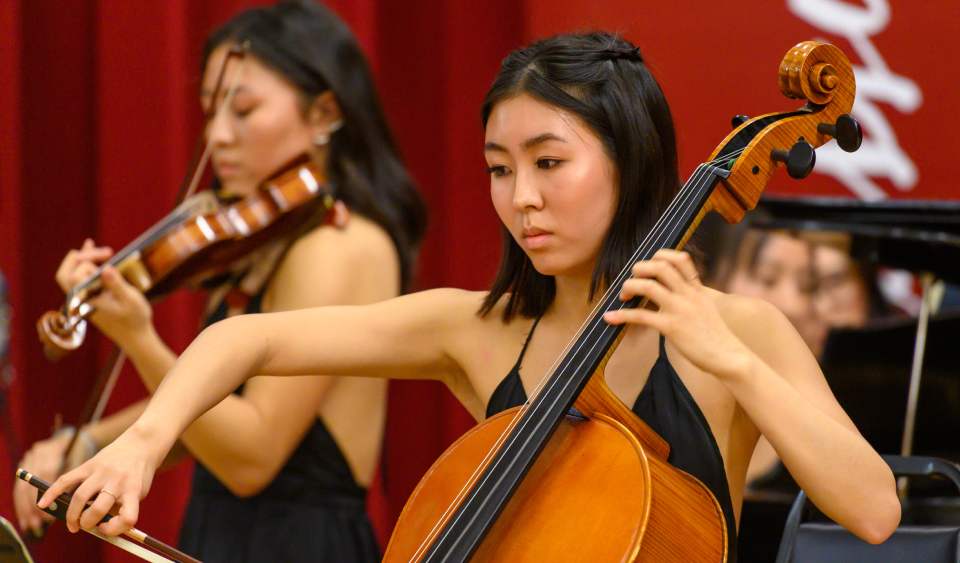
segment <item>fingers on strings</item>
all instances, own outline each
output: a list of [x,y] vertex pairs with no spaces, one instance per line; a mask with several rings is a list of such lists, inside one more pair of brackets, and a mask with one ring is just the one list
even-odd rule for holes
[[632,269],[632,276],[622,284],[619,297],[623,302],[636,298],[645,299],[657,306],[657,311],[640,307],[623,309],[609,312],[605,315],[606,320],[612,324],[629,323],[647,325],[659,330],[663,329],[664,321],[660,312],[671,307],[680,299],[693,295],[701,286],[699,275],[694,263],[687,252],[665,249],[657,252],[650,260],[637,262]]

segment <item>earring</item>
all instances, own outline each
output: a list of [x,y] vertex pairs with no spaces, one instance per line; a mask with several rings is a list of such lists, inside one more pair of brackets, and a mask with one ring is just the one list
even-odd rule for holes
[[338,120],[330,124],[330,127],[327,132],[315,134],[312,142],[315,146],[320,147],[327,145],[330,140],[330,135],[340,129],[343,124],[343,120]]

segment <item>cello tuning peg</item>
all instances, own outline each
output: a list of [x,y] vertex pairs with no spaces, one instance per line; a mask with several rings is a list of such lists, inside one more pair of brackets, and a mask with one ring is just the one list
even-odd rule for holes
[[731,124],[734,129],[740,126],[744,123],[750,119],[747,115],[738,114],[731,118]]
[[788,151],[777,149],[771,151],[771,158],[776,161],[785,163],[790,177],[797,179],[805,178],[813,169],[816,159],[816,154],[813,147],[801,137]]
[[861,146],[862,140],[862,131],[858,122],[848,114],[842,114],[837,119],[835,124],[825,123],[818,124],[817,128],[818,132],[835,138],[839,146],[846,152],[854,152]]

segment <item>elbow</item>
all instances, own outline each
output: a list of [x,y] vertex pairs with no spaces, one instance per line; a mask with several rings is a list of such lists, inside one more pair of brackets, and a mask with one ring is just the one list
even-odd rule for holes
[[261,469],[248,468],[233,472],[229,475],[224,475],[221,479],[222,484],[235,496],[239,498],[249,498],[260,494],[272,481],[275,473]]
[[883,543],[892,535],[899,525],[901,517],[901,505],[896,495],[891,493],[890,498],[884,500],[882,506],[878,506],[869,514],[864,514],[857,524],[857,530],[852,530],[854,534],[867,543],[875,545]]
[[264,479],[244,478],[242,479],[230,479],[223,481],[226,488],[235,496],[239,498],[249,498],[257,495],[264,490],[270,481]]

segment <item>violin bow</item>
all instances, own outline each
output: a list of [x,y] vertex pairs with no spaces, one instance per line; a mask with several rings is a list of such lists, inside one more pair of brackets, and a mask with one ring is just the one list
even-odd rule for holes
[[[123,533],[126,538],[107,536],[95,529],[91,530],[83,530],[144,560],[153,562],[192,563],[203,563],[198,560],[155,538],[136,528]],[[73,497],[69,493],[62,494],[43,511],[58,519],[65,520],[67,509]],[[38,501],[45,491],[49,488],[50,484],[23,469],[18,469],[15,476],[37,488]],[[113,515],[107,514],[100,522],[101,524],[112,519]]]
[[[112,394],[126,359],[125,353],[115,346],[110,358],[96,380],[74,432],[69,440],[60,463],[58,473],[62,473],[66,467],[67,461],[78,439],[81,428],[100,419]],[[216,101],[222,86],[229,62],[234,59],[246,60],[245,56],[249,49],[249,42],[232,45],[220,66],[210,101],[212,111],[206,111],[207,122],[215,118],[223,108],[228,107],[236,91],[236,85],[243,70],[243,65],[232,78],[226,90],[223,103],[218,106]],[[209,139],[204,144],[201,136],[195,145],[194,155],[188,168],[193,173],[186,175],[181,183],[174,207],[178,206],[195,192],[210,157],[212,144]],[[99,267],[96,276],[103,269]],[[203,151],[198,150],[203,145]]]

